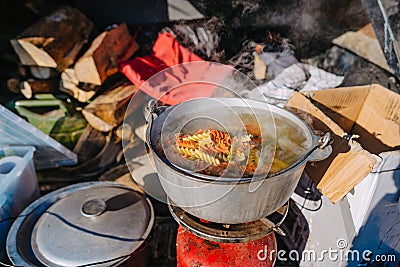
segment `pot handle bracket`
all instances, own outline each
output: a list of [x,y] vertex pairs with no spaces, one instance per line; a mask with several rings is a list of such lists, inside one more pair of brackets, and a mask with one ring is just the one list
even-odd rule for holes
[[158,106],[158,101],[153,99],[149,101],[147,106],[145,109],[145,119],[147,123],[151,123],[154,119],[154,115],[158,115],[157,116],[164,112],[166,110],[167,106]]
[[168,107],[169,106],[158,106],[158,101],[154,99],[153,99],[149,101],[146,108],[145,109],[145,118],[147,126],[146,133],[146,141],[147,145],[150,145],[150,134],[152,127],[153,122],[156,116],[157,116],[164,112]]
[[311,154],[309,158],[309,161],[319,161],[323,160],[327,158],[331,155],[332,151],[332,147],[331,145],[333,141],[332,137],[330,132],[326,132],[324,135],[319,138],[317,147],[316,148]]

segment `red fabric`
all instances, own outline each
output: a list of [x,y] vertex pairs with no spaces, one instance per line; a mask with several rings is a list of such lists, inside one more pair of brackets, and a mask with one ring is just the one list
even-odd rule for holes
[[147,80],[155,74],[169,67],[188,62],[205,61],[179,44],[172,34],[168,33],[160,33],[155,43],[151,55],[143,57],[137,57],[129,61],[120,63],[120,71],[125,74],[131,82],[137,86],[143,91],[155,99],[160,99],[162,102],[173,105],[192,98],[210,96],[215,89],[209,86],[191,86],[188,84],[185,89],[181,88],[176,92],[166,92],[176,85],[172,86],[173,82],[163,82],[168,79],[177,81],[181,84],[189,83],[187,70],[185,67],[179,68],[175,68],[171,73],[167,72],[162,75],[166,76],[162,79],[157,79],[153,82],[148,84],[144,84]]

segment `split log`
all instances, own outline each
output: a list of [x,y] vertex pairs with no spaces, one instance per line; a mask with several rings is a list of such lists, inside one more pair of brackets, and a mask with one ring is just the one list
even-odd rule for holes
[[58,88],[58,79],[40,80],[36,80],[30,79],[22,82],[20,86],[20,92],[28,99],[32,98],[35,94],[44,93],[55,92]]
[[100,85],[110,76],[118,72],[117,60],[119,56],[124,55],[126,58],[125,51],[129,48],[129,52],[133,54],[138,48],[136,41],[132,46],[131,39],[132,39],[127,28],[126,24],[122,24],[112,29],[104,32],[95,38],[90,47],[86,52],[76,63],[74,68],[76,73],[76,77],[80,82]]
[[61,77],[59,88],[62,91],[70,95],[76,99],[80,102],[86,102],[92,98],[96,93],[100,86],[84,84],[79,84],[79,82],[76,77],[74,69],[68,68],[62,72]]
[[11,78],[7,80],[7,87],[9,91],[15,94],[17,94],[21,92],[21,81],[19,79],[15,78]]
[[133,37],[128,45],[128,46],[123,54],[120,55],[118,59],[120,60],[118,61],[126,61],[132,57],[136,51],[140,48],[138,44],[135,39],[135,37]]
[[30,68],[30,72],[34,78],[41,79],[47,79],[54,78],[58,76],[59,76],[59,72],[56,71],[56,69],[45,67],[35,66],[31,66]]
[[[1,74],[6,77],[9,77],[7,81],[7,87],[9,91],[15,94],[19,94],[21,91],[21,82],[30,78],[32,78],[27,75],[27,71],[26,68],[22,65],[18,63],[17,65],[17,69],[12,68],[12,71],[7,68],[1,68],[0,71]],[[8,66],[12,64],[10,64],[5,64],[5,66]]]
[[104,132],[108,132],[118,125],[123,121],[125,114],[127,108],[130,100],[137,90],[137,86],[130,84],[126,85],[123,85],[113,89],[109,90],[103,94],[99,96],[82,110],[84,116],[91,126],[97,130]]
[[60,71],[73,64],[82,47],[88,40],[94,27],[92,22],[78,10],[70,7],[64,7],[45,17],[19,35],[16,39],[12,39],[11,43],[20,61],[23,65],[56,68]]

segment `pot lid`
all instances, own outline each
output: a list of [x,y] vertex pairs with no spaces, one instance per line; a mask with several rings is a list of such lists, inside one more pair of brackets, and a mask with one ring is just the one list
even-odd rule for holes
[[122,260],[131,254],[143,243],[150,231],[154,220],[153,210],[150,202],[139,193],[128,188],[108,185],[109,186],[99,186],[77,191],[55,202],[41,215],[33,229],[31,243],[34,254],[42,263],[48,266],[71,266],[98,265]]

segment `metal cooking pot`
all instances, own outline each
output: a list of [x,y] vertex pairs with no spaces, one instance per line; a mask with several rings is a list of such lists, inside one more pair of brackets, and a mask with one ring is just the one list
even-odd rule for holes
[[[285,110],[263,102],[253,100],[233,98],[200,98],[181,103],[175,106],[167,107],[157,107],[154,102],[149,103],[146,114],[148,125],[146,136],[146,142],[153,156],[161,183],[171,202],[194,216],[213,222],[229,224],[238,224],[258,220],[267,216],[285,204],[290,198],[308,161],[318,161],[327,158],[332,152],[331,146],[327,143],[330,139],[327,135],[322,138],[315,136],[309,127],[295,115]],[[250,108],[261,114],[279,115],[296,125],[310,143],[310,149],[294,163],[283,170],[276,173],[271,173],[266,176],[249,178],[227,178],[210,176],[193,172],[187,172],[168,161],[159,150],[156,145],[165,126],[172,129],[182,121],[197,117],[208,113],[211,117],[218,115],[216,111],[217,103],[233,109]],[[226,122],[232,124],[237,118],[224,117]],[[210,129],[209,125],[203,123],[197,128]],[[178,126],[176,126],[175,132],[179,131]]]
[[27,207],[18,217],[13,224],[7,238],[7,253],[12,263],[16,266],[115,266],[119,265],[130,266],[147,266],[151,248],[146,240],[152,228],[154,220],[154,214],[151,202],[142,194],[129,188],[113,182],[88,182],[65,187],[55,191],[37,200]]

